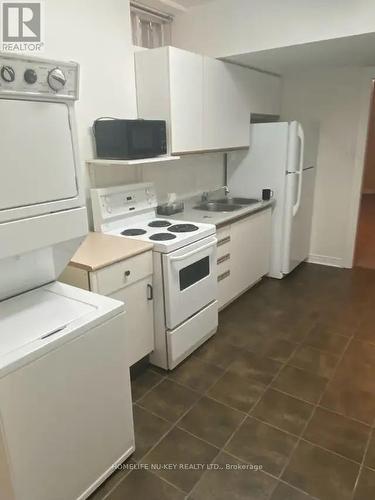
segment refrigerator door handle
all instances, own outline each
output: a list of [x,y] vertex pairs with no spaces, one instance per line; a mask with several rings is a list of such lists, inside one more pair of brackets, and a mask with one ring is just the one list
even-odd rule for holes
[[298,176],[298,187],[297,198],[296,202],[293,206],[293,216],[295,216],[299,209],[301,201],[302,186],[303,174],[304,149],[304,135],[303,130],[300,124],[298,124],[297,133],[298,138],[300,142],[300,150],[299,167],[296,173]]

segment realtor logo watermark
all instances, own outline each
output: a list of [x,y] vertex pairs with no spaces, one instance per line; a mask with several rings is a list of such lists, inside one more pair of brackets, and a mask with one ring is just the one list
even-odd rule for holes
[[15,51],[20,52],[24,51],[31,52],[40,52],[44,50],[44,2],[26,1],[14,1],[10,2],[4,1],[1,4],[1,39],[3,51]]

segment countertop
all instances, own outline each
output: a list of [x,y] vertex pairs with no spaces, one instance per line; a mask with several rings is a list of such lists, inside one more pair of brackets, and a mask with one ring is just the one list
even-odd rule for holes
[[132,257],[152,249],[154,244],[130,238],[107,235],[100,233],[90,232],[70,261],[70,265],[76,267],[89,271],[94,271]]
[[259,203],[248,206],[232,212],[213,212],[192,208],[200,203],[200,196],[184,200],[185,206],[184,211],[165,218],[172,219],[186,220],[188,221],[200,223],[210,223],[215,225],[219,228],[243,218],[271,207],[275,204],[275,199],[267,201],[259,201]]

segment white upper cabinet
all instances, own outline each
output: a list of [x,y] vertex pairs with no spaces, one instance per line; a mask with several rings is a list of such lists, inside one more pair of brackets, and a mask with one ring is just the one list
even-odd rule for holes
[[168,138],[169,154],[185,153],[202,150],[203,104],[203,56],[171,47],[162,47],[160,48],[141,51],[135,54],[138,117],[145,119],[166,119]]
[[249,146],[250,107],[248,98],[237,81],[236,66],[213,59],[172,47],[161,48],[142,51],[135,53],[138,114],[139,118],[150,119],[165,119],[167,123],[170,153],[176,154],[200,151],[219,150],[245,147]]
[[203,116],[203,60],[202,56],[192,53],[172,48],[169,51],[169,74],[170,96],[170,116],[171,146],[174,153],[194,151],[203,149],[202,138]]
[[203,57],[203,139],[204,149],[210,150],[215,149],[226,149],[248,147],[249,143],[250,109],[247,98],[239,84],[239,70],[244,71],[248,71],[240,67],[211,58],[207,57]]

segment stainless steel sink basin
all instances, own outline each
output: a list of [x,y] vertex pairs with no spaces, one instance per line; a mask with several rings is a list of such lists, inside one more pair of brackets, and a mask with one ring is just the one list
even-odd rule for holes
[[207,201],[209,202],[204,202],[196,206],[194,206],[194,209],[207,211],[220,212],[230,212],[242,209],[243,207],[244,206],[232,203],[221,203],[217,201]]
[[229,205],[235,204],[236,205],[248,205],[260,203],[258,199],[239,197],[225,197],[227,198],[222,198],[214,201],[218,202],[217,203]]

